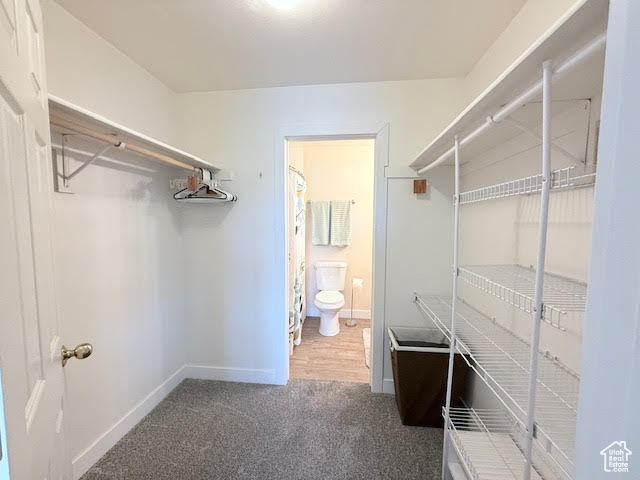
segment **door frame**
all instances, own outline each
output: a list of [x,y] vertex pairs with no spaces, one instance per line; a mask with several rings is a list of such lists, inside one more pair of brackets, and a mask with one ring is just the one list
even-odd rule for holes
[[274,270],[277,283],[281,284],[281,300],[275,303],[275,310],[273,318],[277,319],[273,327],[278,331],[276,338],[280,338],[279,353],[275,371],[275,383],[285,385],[289,378],[289,326],[288,322],[289,300],[289,276],[287,254],[288,248],[287,203],[288,153],[288,142],[309,140],[374,139],[374,208],[373,233],[371,339],[371,355],[370,384],[372,392],[383,392],[384,337],[386,280],[387,206],[388,188],[385,171],[389,164],[389,123],[374,123],[319,125],[308,124],[284,125],[278,128],[275,135],[275,186],[276,212],[274,229],[276,250]]

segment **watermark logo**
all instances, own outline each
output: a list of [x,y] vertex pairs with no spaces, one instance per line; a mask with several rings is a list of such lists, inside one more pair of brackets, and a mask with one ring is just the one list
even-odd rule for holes
[[615,441],[603,449],[600,453],[604,459],[604,471],[612,473],[624,473],[629,471],[629,456],[633,453],[626,447],[626,441]]

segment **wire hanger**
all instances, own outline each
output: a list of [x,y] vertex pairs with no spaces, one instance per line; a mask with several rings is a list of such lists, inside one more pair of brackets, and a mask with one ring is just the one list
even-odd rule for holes
[[174,199],[181,202],[200,203],[213,203],[232,202],[237,200],[237,196],[220,188],[212,173],[211,170],[196,168],[196,172],[198,173],[197,188],[194,190],[188,187],[181,190],[174,194]]

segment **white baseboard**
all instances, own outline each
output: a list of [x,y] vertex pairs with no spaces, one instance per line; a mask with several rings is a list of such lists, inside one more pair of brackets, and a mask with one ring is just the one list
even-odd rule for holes
[[233,368],[209,366],[191,365],[185,365],[185,378],[226,381],[249,383],[272,384],[277,384],[275,372],[273,369],[259,369]]
[[72,461],[73,478],[77,480],[87,471],[110,449],[154,408],[184,379],[185,368],[184,365],[150,393],[98,438]]
[[383,393],[390,394],[395,394],[394,382],[392,378],[390,379],[385,378],[384,380],[383,378]]
[[[360,319],[371,319],[371,310],[359,310],[353,309],[353,318]],[[314,306],[307,306],[307,316],[319,317],[320,313],[318,309]],[[351,318],[351,309],[344,309],[339,312],[339,318]]]

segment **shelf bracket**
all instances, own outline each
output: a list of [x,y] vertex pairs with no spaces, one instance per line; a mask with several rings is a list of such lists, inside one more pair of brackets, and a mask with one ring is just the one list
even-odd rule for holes
[[[509,116],[502,121],[509,123],[538,141],[542,142],[542,136],[537,133],[520,122]],[[580,160],[571,153],[551,140],[551,147],[561,154],[565,156],[577,164],[585,164],[585,160]]]
[[62,141],[61,156],[54,148],[54,165],[55,191],[62,193],[73,193],[70,189],[70,181],[90,165],[94,163],[110,150],[116,148],[123,150],[126,148],[126,143],[120,142],[115,145],[109,144],[94,154],[88,159],[81,162],[81,165],[71,172],[69,172],[69,164],[65,154],[65,139],[66,135],[62,135]]
[[85,161],[75,170],[69,174],[64,174],[63,179],[67,187],[71,179],[77,175],[87,167],[93,163],[97,160],[109,150],[114,147],[112,145],[108,145],[98,152],[94,154],[91,158]]
[[[542,322],[546,321],[545,316],[546,318],[546,306],[543,302],[540,306],[540,311],[536,313],[537,315],[537,319]],[[553,326],[553,322],[546,322],[552,324]],[[560,328],[559,324],[557,328]]]

